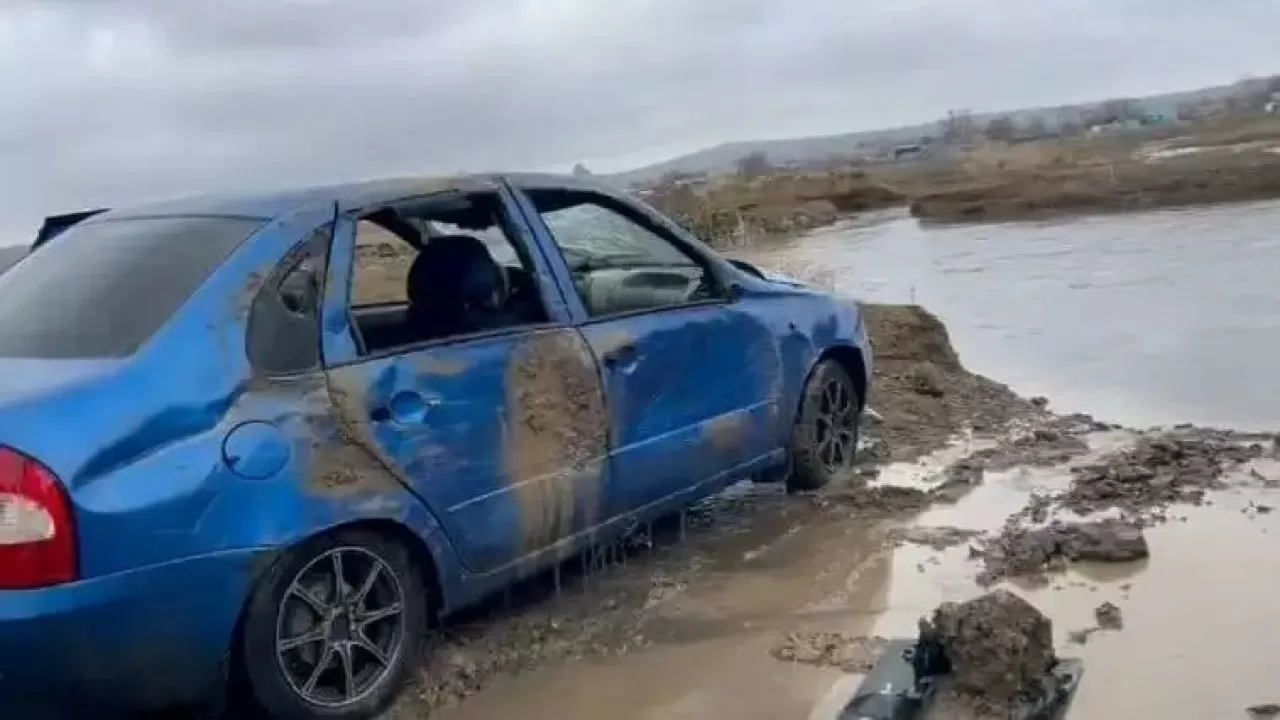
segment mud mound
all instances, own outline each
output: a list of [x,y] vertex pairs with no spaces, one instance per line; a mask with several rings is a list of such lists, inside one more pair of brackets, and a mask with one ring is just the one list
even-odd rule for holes
[[863,306],[865,320],[872,342],[877,363],[907,362],[912,363],[927,363],[942,369],[957,370],[962,369],[959,359],[951,343],[947,329],[939,318],[918,305],[884,305],[868,304]]
[[1054,524],[1041,528],[1028,528],[1009,523],[1000,535],[987,541],[974,554],[982,559],[985,567],[976,580],[980,585],[987,586],[1007,577],[1034,575],[1063,566],[1072,561],[1127,562],[1147,557],[1149,552],[1145,537],[1137,525],[1115,520],[1108,520],[1096,523]]
[[981,431],[998,429],[1017,417],[1037,411],[1031,403],[1015,395],[1008,387],[965,370],[940,319],[917,305],[863,304],[863,308],[875,358],[875,377],[869,400],[881,419],[868,428],[868,433],[886,444],[891,459],[897,461],[913,459],[942,446],[950,437],[968,427]]
[[938,641],[951,665],[953,686],[956,691],[982,699],[984,704],[1009,707],[1038,689],[1043,678],[1056,662],[1053,643],[1052,622],[1027,601],[1008,591],[998,590],[963,603],[945,603],[936,609],[931,619],[921,621],[921,635]]
[[1186,429],[1179,432],[1140,437],[1135,446],[1103,458],[1100,462],[1073,469],[1074,477],[1070,490],[1057,500],[1063,507],[1084,514],[1115,507],[1133,516],[1149,520],[1160,519],[1159,510],[1176,503],[1200,504],[1206,491],[1223,486],[1221,478],[1228,467],[1262,456],[1265,448],[1259,443],[1244,444],[1231,432],[1205,429]]

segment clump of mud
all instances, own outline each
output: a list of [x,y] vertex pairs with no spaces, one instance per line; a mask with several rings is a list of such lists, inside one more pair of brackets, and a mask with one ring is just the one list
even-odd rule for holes
[[952,688],[961,695],[967,695],[989,707],[1010,707],[1039,691],[1042,681],[1056,662],[1051,620],[1024,599],[1006,590],[998,590],[963,603],[945,603],[936,609],[931,619],[920,621],[921,637],[938,642],[950,664]]
[[1066,523],[1056,522],[1044,527],[1032,528],[1017,525],[1016,520],[1007,524],[999,535],[986,541],[972,553],[983,561],[984,567],[976,579],[980,585],[988,586],[1006,577],[1033,576],[1065,567],[1068,563],[1076,561],[1112,562],[1128,562],[1148,557],[1149,551],[1141,526],[1116,519],[1092,523]]
[[964,544],[981,535],[981,531],[969,529],[945,526],[939,527],[917,526],[893,528],[888,534],[888,539],[897,544],[909,543],[926,546],[938,551]]
[[1104,602],[1095,609],[1094,613],[1096,625],[1068,633],[1068,641],[1075,644],[1082,645],[1086,644],[1092,635],[1098,632],[1106,630],[1119,630],[1123,628],[1124,623],[1121,609],[1112,602]]
[[784,640],[770,652],[778,660],[817,666],[838,668],[848,673],[866,673],[872,669],[885,646],[885,639],[878,637],[852,636],[835,632],[797,632],[788,634]]
[[1038,406],[1038,412],[1011,423],[1008,435],[999,445],[974,452],[965,461],[989,471],[1001,471],[1021,466],[1035,466],[1046,467],[1060,465],[1088,452],[1089,448],[1084,438],[1090,433],[1118,428],[1084,414],[1052,415]]
[[880,421],[866,431],[886,446],[888,458],[895,461],[911,460],[943,446],[954,435],[967,427],[980,431],[993,431],[1001,428],[1014,419],[1036,410],[1030,402],[1019,397],[1006,386],[969,372],[962,366],[943,323],[934,315],[916,305],[863,304],[863,312],[875,354],[874,378],[869,403],[877,412]]
[[816,503],[824,507],[834,504],[850,508],[867,517],[884,517],[919,512],[928,506],[934,500],[930,492],[917,488],[893,485],[839,488],[824,492],[815,498]]
[[1201,504],[1207,490],[1223,488],[1222,477],[1227,468],[1260,457],[1265,451],[1259,443],[1244,444],[1233,432],[1189,428],[1159,435],[1139,437],[1134,447],[1110,455],[1095,463],[1073,468],[1073,481],[1069,490],[1056,501],[1063,507],[1083,515],[1115,507],[1133,517],[1150,522],[1163,517],[1158,511],[1176,503]]
[[1120,608],[1111,602],[1105,602],[1095,609],[1095,618],[1100,628],[1105,629],[1117,630],[1123,628],[1123,616]]

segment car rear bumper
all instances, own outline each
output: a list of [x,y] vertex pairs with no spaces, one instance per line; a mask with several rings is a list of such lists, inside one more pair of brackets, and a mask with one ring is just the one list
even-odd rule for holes
[[255,550],[208,555],[40,590],[0,592],[0,717],[29,718],[114,716],[135,710],[199,701],[218,688],[236,622],[262,553]]

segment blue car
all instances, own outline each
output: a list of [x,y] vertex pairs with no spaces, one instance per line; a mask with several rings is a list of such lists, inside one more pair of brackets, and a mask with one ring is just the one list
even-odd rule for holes
[[574,178],[538,175],[490,175],[365,183],[236,198],[210,197],[49,218],[29,255],[0,278],[0,718],[91,717],[196,703],[225,695],[227,687],[271,717],[366,719],[388,708],[413,672],[430,622],[742,479],[783,479],[797,489],[814,489],[850,470],[871,372],[870,348],[858,306],[717,255],[654,209],[625,193]]

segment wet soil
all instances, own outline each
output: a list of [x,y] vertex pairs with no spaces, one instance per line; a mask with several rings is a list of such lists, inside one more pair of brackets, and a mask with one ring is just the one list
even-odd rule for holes
[[[1276,453],[1271,436],[1200,428],[1129,430],[1081,414],[1058,415],[1046,399],[1021,399],[1006,387],[963,369],[938,319],[916,306],[868,306],[867,314],[878,359],[859,472],[833,487],[797,498],[772,485],[743,485],[586,562],[570,561],[557,575],[528,582],[504,599],[443,627],[414,690],[392,716],[457,720],[546,712],[564,720],[604,716],[692,718],[716,716],[833,718],[853,687],[844,681],[866,670],[884,636],[916,634],[916,620],[932,612],[931,596],[958,603],[932,621],[955,639],[1000,638],[1004,649],[980,644],[958,651],[977,704],[1006,702],[1023,673],[1054,656],[1052,617],[1084,630],[1064,631],[1062,639],[1078,650],[1100,629],[1122,625],[1119,601],[1130,596],[1128,580],[1101,607],[1096,578],[1126,576],[1168,557],[1148,535],[1196,540],[1163,534],[1161,520],[1183,520],[1197,501],[1211,509],[1213,493],[1252,492],[1230,515],[1269,527],[1273,520],[1263,494],[1280,486],[1280,464],[1265,465]],[[1039,620],[1003,585],[980,606],[962,604],[987,586],[1012,581],[1028,593],[1062,592],[1084,609],[1041,595]],[[962,622],[955,619],[956,608],[985,608]],[[1129,697],[1130,717],[1145,716],[1142,703]],[[1151,638],[1140,623],[1121,634]],[[996,655],[1018,661],[1012,666],[986,662]],[[1084,694],[1084,706],[1112,707]]]
[[837,632],[808,631],[788,633],[784,639],[771,653],[776,659],[786,662],[794,662],[826,667],[833,667],[849,673],[866,673],[872,669],[884,648],[885,642],[884,638],[852,636]]

